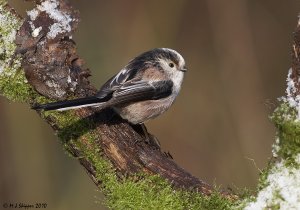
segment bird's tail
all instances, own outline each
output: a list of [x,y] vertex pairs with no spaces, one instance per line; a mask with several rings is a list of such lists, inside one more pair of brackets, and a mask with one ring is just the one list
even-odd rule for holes
[[96,97],[94,96],[90,97],[82,98],[71,100],[61,101],[52,103],[44,104],[38,104],[33,106],[32,109],[37,110],[46,110],[44,111],[55,110],[63,111],[65,110],[74,109],[91,106],[96,106],[101,104],[105,100]]

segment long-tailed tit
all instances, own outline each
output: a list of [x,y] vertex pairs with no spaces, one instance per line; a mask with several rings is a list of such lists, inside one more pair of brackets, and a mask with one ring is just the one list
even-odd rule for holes
[[134,124],[141,124],[146,121],[162,114],[171,106],[179,92],[180,91],[185,72],[187,71],[184,58],[179,53],[174,50],[166,48],[157,48],[143,53],[129,62],[121,71],[106,82],[95,96],[88,97],[45,104],[37,105],[31,108],[38,110],[60,110],[60,111],[85,107],[97,107],[101,109],[111,107],[123,118]]

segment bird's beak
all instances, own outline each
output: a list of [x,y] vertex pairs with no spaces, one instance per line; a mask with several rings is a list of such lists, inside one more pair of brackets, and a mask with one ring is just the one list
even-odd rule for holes
[[187,72],[187,69],[185,68],[184,68],[179,71],[186,72]]

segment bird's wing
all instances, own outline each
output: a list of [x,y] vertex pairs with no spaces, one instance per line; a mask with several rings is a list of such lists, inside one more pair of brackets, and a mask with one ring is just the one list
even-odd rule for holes
[[156,100],[162,98],[167,97],[172,94],[173,82],[170,80],[165,80],[163,81],[159,81],[150,83],[146,81],[136,81],[138,82],[130,81],[125,83],[116,90],[113,92],[111,100],[110,99],[111,106],[116,105],[123,104],[140,101],[149,100]]
[[130,80],[136,75],[137,71],[138,70],[134,69],[130,68],[131,69],[123,68],[119,73],[115,75],[111,78],[101,87],[96,96],[96,97],[101,98],[108,98],[112,97],[112,93],[123,85],[126,81]]

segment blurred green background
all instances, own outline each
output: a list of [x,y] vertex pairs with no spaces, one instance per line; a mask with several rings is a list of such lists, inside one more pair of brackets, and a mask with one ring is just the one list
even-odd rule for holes
[[[275,137],[275,130],[268,117],[276,105],[277,97],[284,95],[286,74],[291,62],[290,55],[293,29],[296,25],[300,4],[298,0],[275,1],[271,0],[233,0],[229,1],[217,0],[154,0],[100,1],[92,0],[86,1],[72,0],[73,5],[81,11],[81,22],[74,38],[77,43],[79,53],[85,60],[93,75],[90,81],[99,88],[110,76],[116,73],[132,58],[142,52],[157,47],[168,47],[177,50],[185,57],[189,71],[186,75],[182,90],[176,102],[168,112],[155,120],[147,123],[148,130],[160,140],[164,150],[170,151],[176,162],[196,176],[210,183],[224,186],[255,189],[259,170],[265,167],[271,154],[271,145]],[[75,159],[68,157],[48,125],[41,120],[26,104],[12,103],[0,96],[0,202],[22,202],[26,203],[47,202],[47,209],[101,209],[102,195]],[[9,1],[21,14],[25,15],[25,10],[32,8],[32,4],[17,0]]]

